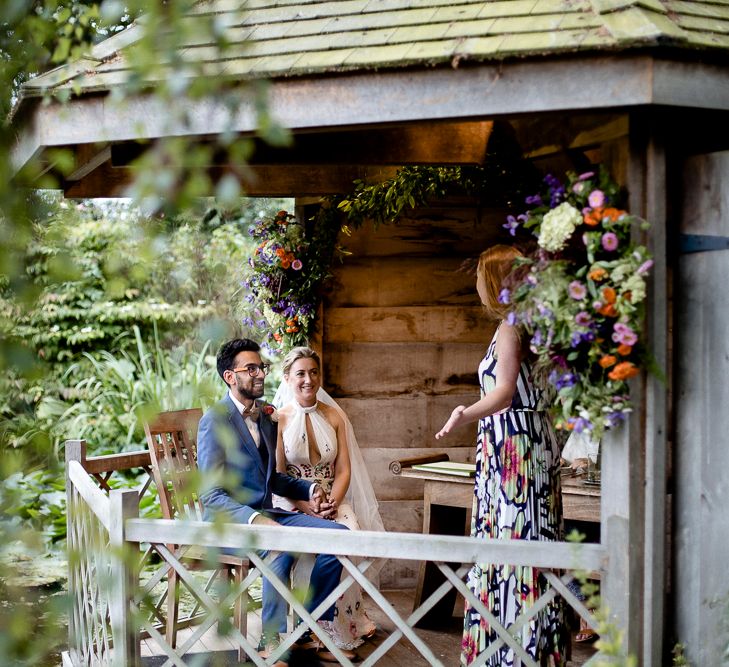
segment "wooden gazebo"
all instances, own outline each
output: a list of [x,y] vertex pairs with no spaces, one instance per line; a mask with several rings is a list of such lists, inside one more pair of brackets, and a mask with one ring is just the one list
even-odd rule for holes
[[[303,205],[317,195],[348,192],[353,178],[377,179],[403,164],[483,164],[493,132],[506,126],[525,154],[558,170],[583,161],[604,163],[629,193],[629,209],[653,223],[647,239],[656,260],[648,301],[648,342],[667,381],[649,375],[634,382],[636,408],[628,424],[603,442],[601,540],[605,564],[602,593],[615,621],[626,630],[626,646],[646,665],[665,665],[673,641],[685,642],[691,664],[717,665],[727,640],[721,626],[729,597],[729,579],[721,574],[729,516],[724,510],[726,495],[729,347],[724,326],[729,299],[723,286],[729,276],[729,5],[721,0],[523,0],[508,2],[417,0],[321,2],[254,2],[244,13],[232,3],[200,3],[196,15],[213,14],[235,46],[223,69],[232,80],[271,79],[270,112],[295,135],[292,149],[258,149],[243,184],[248,194],[296,196]],[[476,394],[473,374],[488,339],[469,277],[455,269],[500,235],[503,210],[489,202],[449,200],[413,212],[396,227],[358,230],[349,245],[354,257],[337,270],[338,286],[324,303],[322,338],[327,384],[352,417],[371,470],[388,530],[421,531],[422,482],[392,479],[388,462],[437,448],[432,435],[451,407]],[[26,83],[14,118],[17,126],[16,170],[37,157],[51,169],[53,148],[71,149],[76,166],[62,181],[67,198],[121,196],[131,177],[129,162],[161,137],[184,135],[205,140],[226,128],[218,99],[189,102],[187,123],[169,118],[155,96],[140,94],[117,107],[111,94],[129,70],[124,57],[142,28],[136,25],[98,45],[85,60],[43,74]],[[233,129],[244,134],[256,131],[252,104],[238,109]],[[448,443],[451,458],[467,461],[472,454],[472,433]],[[203,61],[214,51],[197,42],[186,47],[187,56]],[[42,104],[42,93],[74,91],[69,102]],[[393,584],[407,584],[412,568],[382,573]],[[210,169],[224,172],[226,164],[212,164]]]

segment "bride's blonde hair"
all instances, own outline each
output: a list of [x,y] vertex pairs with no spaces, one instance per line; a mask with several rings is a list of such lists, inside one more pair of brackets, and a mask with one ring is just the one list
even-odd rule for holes
[[282,371],[284,376],[288,376],[291,368],[295,362],[301,359],[313,359],[316,363],[318,368],[321,370],[321,364],[319,355],[312,349],[308,347],[300,346],[291,349],[284,358],[282,364]]

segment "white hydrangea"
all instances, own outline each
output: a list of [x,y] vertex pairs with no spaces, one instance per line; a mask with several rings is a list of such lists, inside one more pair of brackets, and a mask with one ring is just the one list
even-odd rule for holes
[[636,304],[644,300],[646,296],[646,287],[644,279],[639,274],[634,274],[625,281],[621,287],[622,291],[631,293],[631,303]]
[[551,210],[544,216],[540,231],[539,240],[538,242],[541,247],[550,252],[556,252],[564,248],[567,239],[571,236],[575,229],[582,221],[582,214],[569,203],[565,202]]

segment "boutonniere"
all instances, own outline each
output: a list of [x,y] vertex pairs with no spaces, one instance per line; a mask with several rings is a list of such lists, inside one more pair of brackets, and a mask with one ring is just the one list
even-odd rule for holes
[[274,406],[270,404],[265,404],[261,409],[262,413],[266,415],[270,418],[272,422],[278,422],[278,412]]

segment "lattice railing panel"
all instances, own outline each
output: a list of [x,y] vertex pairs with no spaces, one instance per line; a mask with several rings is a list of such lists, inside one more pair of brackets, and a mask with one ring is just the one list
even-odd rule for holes
[[[537,666],[515,638],[533,615],[558,596],[590,623],[595,623],[587,609],[568,588],[569,570],[602,571],[606,562],[606,548],[600,545],[487,540],[435,535],[336,531],[336,536],[325,530],[227,524],[222,526],[204,522],[138,519],[138,507],[122,508],[117,501],[123,496],[108,496],[92,479],[93,473],[74,460],[68,463],[70,587],[73,603],[70,621],[72,663],[79,665],[132,664],[142,629],[168,658],[165,664],[183,666],[193,659],[185,655],[214,624],[227,628],[227,638],[258,667],[270,666],[309,628],[316,630],[319,617],[350,586],[357,582],[396,628],[359,665],[366,667],[376,664],[399,642],[406,639],[433,667],[443,664],[415,626],[454,587],[483,615],[499,639],[478,657],[475,665],[482,665],[503,646],[511,647],[527,667]],[[463,582],[472,563],[506,564],[536,567],[552,585],[516,622],[504,629]],[[255,652],[255,640],[227,621],[231,608],[238,596],[248,596],[249,588],[261,573],[270,580],[302,621],[266,661]],[[319,554],[323,545],[342,562],[346,575],[329,597],[309,613],[287,582],[277,581],[261,551]],[[446,579],[412,614],[401,615],[369,580],[365,572],[376,561],[398,560],[434,562]],[[151,615],[147,593],[163,581],[173,571],[201,611],[200,624],[173,649],[154,623],[165,621],[163,603],[152,603]],[[210,563],[215,563],[214,553],[233,550],[249,559],[250,568],[241,581],[222,584],[204,583],[189,569],[183,552],[191,547],[211,551]],[[118,558],[118,550],[139,554],[139,544],[149,545],[148,552],[160,560],[143,589],[132,582],[138,581],[139,559],[134,563]],[[347,667],[354,667],[325,633],[317,633],[327,648]],[[130,587],[119,586],[119,581],[129,581]],[[463,563],[457,570],[448,563]],[[167,545],[181,545],[172,551]]]
[[[442,660],[430,647],[415,626],[453,587],[466,598],[484,617],[498,637],[476,660],[475,665],[480,666],[504,646],[511,648],[526,667],[539,667],[523,649],[518,638],[524,626],[549,603],[559,597],[589,622],[595,622],[586,608],[566,586],[573,576],[564,570],[577,567],[576,549],[574,545],[535,543],[524,545],[522,556],[509,558],[509,554],[515,554],[514,545],[502,543],[482,544],[468,538],[453,538],[438,536],[407,536],[418,540],[417,550],[410,544],[404,544],[403,534],[370,533],[352,549],[362,560],[357,565],[346,555],[337,554],[347,574],[326,600],[309,613],[287,583],[277,579],[264,558],[255,550],[242,546],[253,541],[258,547],[266,541],[254,538],[249,527],[234,526],[231,530],[239,534],[238,546],[251,561],[249,574],[240,585],[224,589],[221,599],[215,600],[187,570],[184,561],[159,542],[152,546],[163,561],[158,576],[161,580],[168,568],[173,568],[205,612],[204,621],[180,646],[173,649],[149,622],[144,627],[169,660],[166,664],[187,665],[185,654],[215,622],[224,617],[237,595],[245,595],[248,587],[261,573],[268,578],[301,620],[301,624],[289,634],[275,652],[265,660],[256,654],[254,643],[231,626],[226,638],[244,652],[248,660],[259,667],[273,664],[308,628],[317,629],[317,619],[355,581],[395,626],[395,630],[366,658],[355,663],[361,667],[375,665],[404,637],[431,666],[443,665]],[[528,565],[532,557],[536,567],[553,546],[559,554],[550,558],[563,561],[559,566],[539,567],[551,587],[509,627],[503,627],[466,585],[464,579],[473,562],[496,562]],[[366,571],[384,551],[391,559],[428,560],[436,563],[446,580],[411,614],[403,617],[366,576]],[[304,553],[317,553],[323,544],[322,536],[313,536],[310,529],[278,529],[279,543],[270,545],[275,551],[288,550]],[[220,546],[228,546],[220,537],[219,529],[214,530],[217,540],[208,533],[209,524],[191,522],[187,526],[177,522],[176,541],[183,543],[192,539],[209,547],[216,540]],[[345,656],[325,633],[318,632],[319,638],[343,666],[354,667],[354,663]],[[597,545],[589,545],[590,557],[585,569],[600,569],[594,551],[602,549]],[[335,542],[329,534],[327,544],[329,552],[341,539],[348,542],[353,536],[348,534],[341,538],[338,531]],[[455,571],[448,563],[459,560],[465,564]],[[493,554],[490,561],[487,553],[477,555],[482,545]],[[172,539],[165,528],[157,539]],[[445,547],[448,559],[434,557]],[[377,542],[368,549],[365,545],[373,539]],[[439,549],[428,549],[431,544]]]
[[76,659],[80,665],[105,665],[110,663],[112,646],[110,616],[110,599],[112,575],[111,551],[108,530],[77,490],[73,488],[68,510],[70,519],[67,540],[69,567],[69,591],[71,595],[70,634]]

